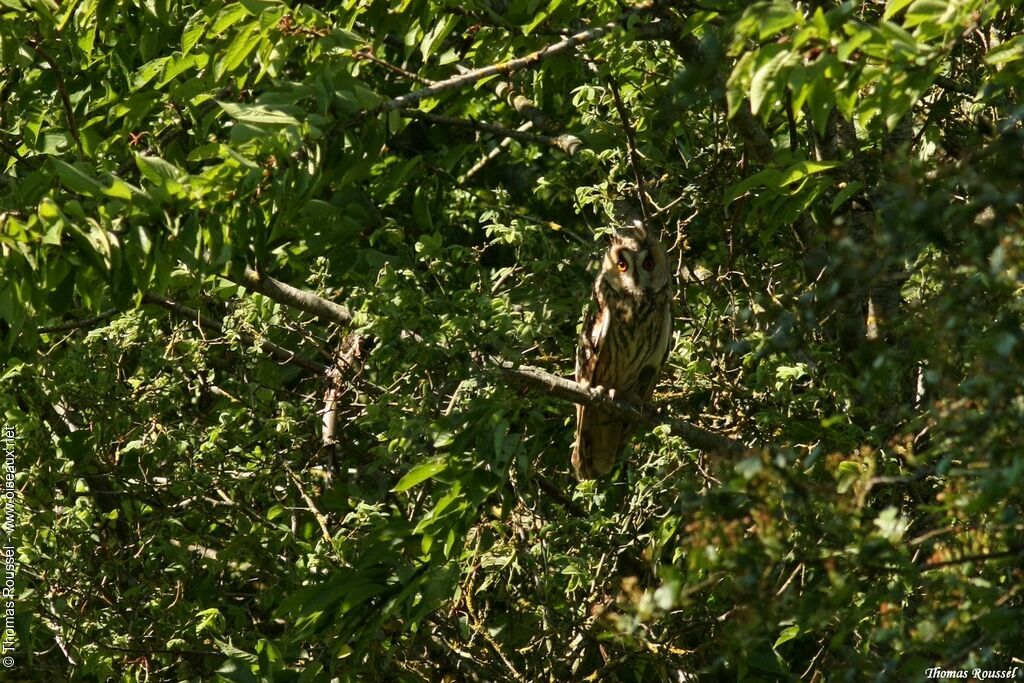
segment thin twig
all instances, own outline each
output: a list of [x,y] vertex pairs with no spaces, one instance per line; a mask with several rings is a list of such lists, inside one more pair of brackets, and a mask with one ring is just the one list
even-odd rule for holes
[[[300,356],[293,352],[270,341],[259,342],[251,335],[238,331],[239,338],[246,344],[258,344],[263,351],[284,363],[295,365],[318,375],[326,374],[328,367],[314,360]],[[144,303],[156,304],[181,316],[191,321],[197,326],[208,330],[219,335],[224,335],[223,326],[208,316],[204,316],[198,311],[167,298],[152,294],[145,294]]]
[[96,315],[91,317],[50,326],[42,326],[36,328],[36,332],[42,334],[64,332],[87,327],[91,327],[112,317],[118,313],[119,309],[114,308],[102,312]]
[[53,72],[58,92],[61,98],[67,121],[69,132],[75,141],[79,151],[83,150],[78,130],[77,122],[62,73],[58,64],[42,47],[38,39],[31,39],[27,41],[30,46],[50,67]]
[[538,484],[538,487],[575,516],[581,518],[586,516],[585,512],[558,487],[553,483],[544,477],[535,473],[533,476],[534,481]]
[[387,69],[402,76],[407,79],[427,86],[431,86],[435,85],[435,81],[431,80],[392,64],[376,56],[372,53],[371,48],[367,47],[366,49],[353,53],[353,56],[358,59],[364,59]]
[[647,195],[640,167],[640,161],[636,146],[635,133],[627,112],[620,95],[617,84],[612,76],[608,74],[606,81],[612,94],[615,107],[621,120],[626,137],[630,162],[637,185],[637,194],[645,226],[649,227],[650,212],[647,207]]
[[491,76],[510,73],[527,68],[531,68],[549,58],[567,51],[575,47],[599,38],[622,25],[623,21],[613,21],[601,26],[595,27],[582,31],[520,58],[513,59],[462,73],[449,79],[437,82],[429,87],[414,91],[390,100],[382,105],[381,110],[386,111],[411,107],[420,101],[446,91],[462,87]]
[[328,527],[326,518],[306,491],[301,480],[295,472],[289,467],[285,465],[286,470],[293,483],[306,504],[308,509],[317,521],[322,533],[323,539],[332,550],[335,557],[339,563],[343,563],[342,559],[339,555],[334,540]]
[[552,147],[570,155],[574,154],[581,142],[577,137],[565,134],[554,137],[507,128],[499,125],[424,112],[413,109],[404,109],[402,115],[423,120],[440,125],[463,127],[525,142],[540,144]]
[[[466,173],[459,177],[458,182],[460,186],[479,172],[492,160],[502,153],[514,139],[510,137],[506,137],[497,145],[475,163]],[[517,128],[516,130],[520,132],[524,132],[530,129],[533,125],[532,121],[527,121]]]

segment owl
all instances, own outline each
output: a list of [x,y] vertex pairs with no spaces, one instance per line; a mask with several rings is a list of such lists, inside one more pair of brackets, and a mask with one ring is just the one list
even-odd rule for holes
[[[577,354],[576,381],[604,391],[614,398],[636,403],[648,401],[657,382],[658,374],[669,352],[672,329],[670,276],[665,249],[656,238],[639,226],[615,234],[611,239],[593,288],[593,305],[585,318]],[[572,456],[572,463],[578,477],[584,479],[600,476],[611,469],[617,455],[630,440],[632,425],[595,407],[581,406],[577,407],[576,441]]]

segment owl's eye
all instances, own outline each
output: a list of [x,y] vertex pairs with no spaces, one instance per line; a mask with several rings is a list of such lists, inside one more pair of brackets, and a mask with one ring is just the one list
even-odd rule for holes
[[648,256],[644,260],[642,265],[644,269],[648,271],[652,271],[654,267],[654,261],[652,257]]
[[618,269],[622,272],[626,272],[628,269],[628,263],[625,258],[620,256],[617,262]]

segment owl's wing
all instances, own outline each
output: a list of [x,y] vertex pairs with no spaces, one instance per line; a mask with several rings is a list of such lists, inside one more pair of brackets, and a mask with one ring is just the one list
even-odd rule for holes
[[638,382],[638,394],[644,402],[649,400],[657,383],[660,370],[664,365],[671,350],[672,332],[673,322],[671,312],[671,301],[667,300],[661,311],[662,320],[657,329],[658,336],[656,349],[664,348],[659,355],[657,366],[647,366],[642,369]]
[[[600,409],[577,405],[577,418],[576,441],[572,456],[572,463],[579,478],[591,478],[605,473],[612,468],[619,447],[624,426],[622,422],[608,415]],[[580,382],[594,383],[601,363],[611,317],[606,309],[602,308],[596,311],[590,311],[585,317],[577,354],[576,379]]]
[[590,310],[586,313],[577,351],[576,368],[576,381],[581,382],[592,382],[595,375],[595,371],[602,351],[610,317],[606,309],[596,310]]

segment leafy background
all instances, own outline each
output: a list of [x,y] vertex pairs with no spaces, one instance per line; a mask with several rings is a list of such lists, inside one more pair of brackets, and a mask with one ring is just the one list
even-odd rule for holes
[[[1016,2],[654,2],[641,5],[553,0],[278,2],[145,2],[6,0],[0,1],[0,339],[4,363],[0,408],[18,432],[18,676],[51,680],[404,681],[785,679],[920,679],[928,667],[1005,669],[1021,663],[1024,331],[1022,325],[1024,15]],[[661,233],[676,267],[675,344],[654,400],[663,415],[689,420],[753,447],[741,459],[701,452],[663,426],[639,438],[610,477],[577,484],[569,473],[573,407],[543,392],[524,392],[476,361],[481,353],[570,375],[578,328],[606,228],[641,210]],[[344,320],[303,309],[246,281],[246,267],[345,306]],[[322,437],[326,391],[337,422],[334,441]]]

